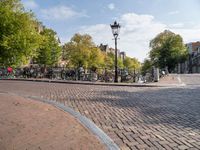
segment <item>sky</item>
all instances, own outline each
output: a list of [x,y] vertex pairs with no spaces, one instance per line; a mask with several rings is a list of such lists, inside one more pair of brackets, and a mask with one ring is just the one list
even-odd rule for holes
[[147,57],[150,50],[149,43],[155,36],[167,29],[182,36],[185,43],[200,41],[200,0],[47,0],[43,1],[39,0],[21,0],[24,6],[27,11],[32,10],[38,19],[47,27],[52,29],[57,32],[58,36],[63,44],[69,42],[72,37],[75,33],[85,34],[86,33],[91,35],[96,45],[100,45],[102,43],[114,48],[114,44],[112,32],[110,26],[115,20],[120,23],[121,27],[118,42],[118,50],[126,52],[127,56],[136,58],[141,62]]

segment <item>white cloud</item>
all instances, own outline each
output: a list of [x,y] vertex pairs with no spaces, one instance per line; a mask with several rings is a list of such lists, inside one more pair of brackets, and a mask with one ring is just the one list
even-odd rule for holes
[[185,28],[175,29],[171,29],[172,32],[179,34],[183,37],[184,42],[187,43],[191,42],[200,41],[200,28],[194,27],[190,27],[192,28]]
[[184,24],[182,23],[177,23],[173,24],[171,24],[170,23],[169,28],[183,28],[184,26]]
[[[148,56],[149,48],[149,43],[156,35],[165,30],[168,29],[177,34],[180,34],[183,38],[186,43],[200,39],[200,30],[199,26],[188,28],[184,27],[184,24],[180,23],[175,24],[170,26],[170,25],[165,24],[158,21],[151,15],[140,15],[133,13],[128,13],[123,15],[119,18],[118,19],[121,25],[121,30],[119,35],[118,46],[119,49],[126,52],[128,56],[137,58],[141,61],[142,61]],[[80,31],[80,33],[86,33],[90,34],[93,38],[95,43],[98,45],[101,43],[107,44],[111,47],[114,47],[114,43],[112,33],[109,24],[97,24],[95,25],[82,27]]]
[[43,18],[45,19],[52,20],[52,19],[57,20],[64,20],[69,19],[75,17],[84,17],[88,16],[86,14],[86,12],[82,11],[83,12],[78,12],[67,6],[57,6],[47,9],[42,9],[41,12]]
[[66,42],[70,41],[71,37],[63,36],[59,36],[59,38],[61,42],[62,45],[63,43],[63,46]]
[[108,6],[108,7],[110,10],[114,10],[115,9],[115,5],[112,3],[111,2]]
[[28,0],[30,1],[24,1],[23,3],[25,8],[28,9],[35,9],[39,7],[37,3],[33,0]]
[[[146,57],[149,50],[148,45],[149,47],[149,41],[157,34],[165,29],[166,25],[163,24],[155,21],[153,16],[149,15],[140,15],[133,13],[128,13],[123,15],[119,18],[119,20],[121,25],[121,29],[118,42],[118,47],[121,51],[125,51],[127,54],[129,56],[138,58],[141,61]],[[99,24],[97,25],[90,26],[86,27],[83,27],[80,32],[83,33],[87,33],[91,35],[93,37],[96,44],[104,43],[105,44],[109,44],[109,46],[114,47],[114,41],[112,41],[113,38],[110,26],[108,25],[103,24]]]
[[159,33],[166,29],[166,25],[156,21],[153,16],[149,15],[140,15],[133,13],[129,13],[121,16],[120,21],[121,22],[123,26],[121,30],[121,36],[120,34],[121,40],[120,42],[121,46],[121,50],[126,51],[127,51],[127,54],[133,57],[135,57],[139,59],[141,61],[146,57],[148,52],[149,52],[149,44],[150,40],[154,37]]
[[178,11],[172,11],[167,14],[171,15],[175,15],[181,13]]
[[111,30],[109,25],[103,24],[96,24],[98,25],[86,26],[82,27],[80,31],[78,32],[83,33],[87,33],[91,35],[94,39],[94,40],[96,43],[97,44],[104,43],[108,43],[108,41],[109,41],[113,38],[112,35]]

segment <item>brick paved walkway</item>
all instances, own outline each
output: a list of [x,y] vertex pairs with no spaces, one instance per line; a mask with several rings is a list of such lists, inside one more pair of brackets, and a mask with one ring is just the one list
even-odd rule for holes
[[160,79],[158,83],[161,85],[162,84],[180,84],[177,77],[179,76],[176,74],[170,74],[168,75],[167,75],[161,78]]
[[161,149],[187,149],[196,150],[200,149],[200,102],[199,98],[200,96],[199,87],[191,88],[183,87],[185,88],[151,88],[122,87],[78,85],[43,83],[30,82],[10,81],[0,81],[0,91],[8,91],[24,95],[35,96],[51,100],[55,100],[65,104],[89,118],[102,129],[123,149],[154,149],[152,150]]
[[4,93],[0,93],[0,150],[67,150],[65,149],[73,150],[79,150],[83,149],[92,150],[96,149],[101,150],[106,148],[100,143],[98,139],[94,136],[86,129],[76,120],[70,115],[47,104],[42,103],[24,99],[24,98],[15,95],[11,95]]
[[182,82],[188,85],[200,86],[200,74],[181,74],[179,75]]

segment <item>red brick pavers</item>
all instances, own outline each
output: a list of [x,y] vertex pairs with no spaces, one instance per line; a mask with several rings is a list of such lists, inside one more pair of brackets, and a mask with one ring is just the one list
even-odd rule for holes
[[101,150],[106,148],[100,143],[98,139],[94,136],[76,120],[68,114],[62,111],[57,109],[50,105],[30,100],[27,100],[21,97],[0,92],[0,150],[88,150],[92,150],[96,149]]
[[200,88],[198,87],[193,88],[189,87],[159,88],[153,88],[123,87],[86,85],[43,83],[33,82],[11,81],[0,81],[0,91],[6,91],[28,96],[35,96],[51,100],[55,100],[68,106],[79,112],[89,118],[98,126],[102,129],[123,149],[154,149],[152,150],[161,149],[170,149],[174,150],[179,149],[200,149],[200,99],[199,101],[200,93]]
[[167,75],[161,78],[160,79],[159,83],[160,85],[165,84],[180,84],[180,81],[178,79],[178,75],[176,74],[171,74]]
[[149,83],[146,85],[151,84],[149,85],[164,86],[166,87],[169,86],[167,87],[172,86],[183,86],[183,84],[180,79],[180,76],[177,74],[169,74],[165,76],[160,78],[158,82],[155,82]]

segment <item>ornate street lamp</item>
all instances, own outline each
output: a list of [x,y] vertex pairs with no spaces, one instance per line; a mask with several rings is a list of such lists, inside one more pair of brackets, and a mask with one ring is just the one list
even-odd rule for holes
[[113,25],[112,24],[110,25],[112,30],[113,35],[115,40],[115,77],[114,82],[118,82],[118,70],[117,57],[118,59],[117,52],[117,38],[119,34],[119,31],[121,26],[119,25],[120,24],[115,21]]

